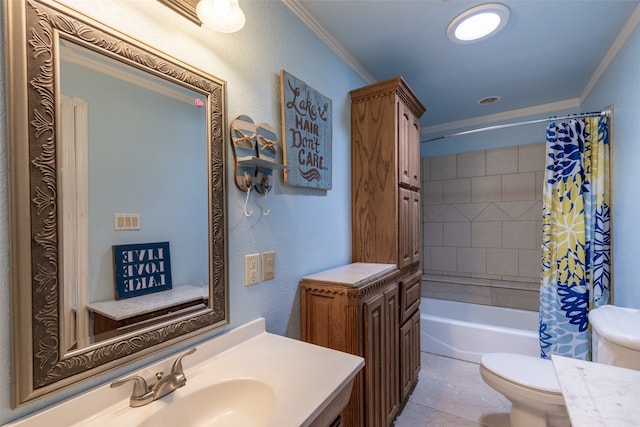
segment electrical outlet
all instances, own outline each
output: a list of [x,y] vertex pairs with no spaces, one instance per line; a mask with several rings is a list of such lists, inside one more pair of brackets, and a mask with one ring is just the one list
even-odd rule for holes
[[262,252],[262,281],[271,280],[275,278],[275,251],[271,251],[267,252]]
[[245,256],[245,285],[247,286],[256,284],[260,282],[260,253],[256,254],[249,254]]

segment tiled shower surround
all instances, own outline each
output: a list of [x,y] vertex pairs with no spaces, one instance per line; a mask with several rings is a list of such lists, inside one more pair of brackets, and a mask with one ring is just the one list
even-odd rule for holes
[[545,143],[539,143],[427,158],[422,158],[423,243],[424,265],[423,295],[429,297],[532,310],[537,310],[541,252],[542,216],[542,188],[545,157]]

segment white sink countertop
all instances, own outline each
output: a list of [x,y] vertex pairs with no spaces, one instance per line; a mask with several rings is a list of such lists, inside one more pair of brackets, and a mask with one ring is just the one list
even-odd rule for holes
[[612,366],[604,364],[553,355],[552,360],[569,415],[572,427],[612,427],[635,426],[640,425],[640,371]]
[[[110,382],[79,396],[7,425],[14,427],[33,427],[45,425],[51,427],[140,425],[162,417],[158,412],[171,413],[172,405],[184,408],[188,398],[205,388],[234,381],[241,386],[262,383],[274,393],[273,406],[269,408],[269,416],[263,427],[305,426],[310,424],[333,400],[344,387],[349,384],[364,365],[364,360],[360,357],[265,332],[265,319],[257,319],[201,344],[196,345],[197,351],[181,360],[188,383],[167,396],[138,408],[131,408],[128,401],[133,387],[127,384],[111,390]],[[157,371],[170,372],[173,361],[185,351],[181,351],[140,371],[128,375],[141,375],[151,383]],[[247,399],[242,404],[250,408],[261,403]],[[181,426],[200,425],[197,421],[183,420]],[[209,405],[200,405],[206,413]]]

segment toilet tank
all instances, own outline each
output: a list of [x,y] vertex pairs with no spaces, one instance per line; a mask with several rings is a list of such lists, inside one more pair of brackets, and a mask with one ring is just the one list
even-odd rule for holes
[[640,371],[640,310],[608,305],[604,305],[589,312],[589,318],[592,328],[592,360],[596,362]]

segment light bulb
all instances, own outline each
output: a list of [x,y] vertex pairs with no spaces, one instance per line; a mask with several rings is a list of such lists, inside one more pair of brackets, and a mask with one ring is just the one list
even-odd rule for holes
[[245,25],[245,16],[238,3],[238,0],[201,0],[196,7],[196,13],[201,22],[206,26],[216,31],[226,33],[230,33],[238,31]]

